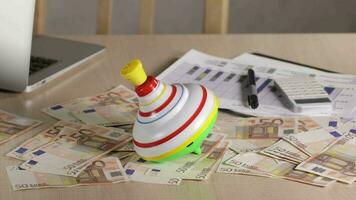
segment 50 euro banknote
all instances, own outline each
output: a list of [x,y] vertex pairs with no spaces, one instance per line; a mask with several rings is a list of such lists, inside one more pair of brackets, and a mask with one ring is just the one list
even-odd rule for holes
[[308,155],[283,139],[280,139],[280,140],[268,147],[258,152],[260,153],[264,155],[265,155],[279,159],[285,159],[291,162],[299,164],[301,162],[309,158],[309,155]]
[[[29,160],[20,165],[21,168],[37,172],[38,172],[77,177],[87,164],[97,159],[115,149],[125,145],[125,144],[131,140],[131,136],[129,135],[114,132],[113,130],[102,127],[91,125],[86,125],[70,134],[48,143],[33,151]],[[65,127],[62,131],[66,131]]]
[[[128,162],[132,164],[125,165],[125,169],[129,169],[128,166],[131,166],[130,171],[132,173],[136,173],[135,177],[140,174],[140,181],[150,182],[153,174],[157,177],[163,177],[183,179],[193,179],[198,180],[198,178],[194,178],[206,167],[209,168],[208,164],[214,164],[216,160],[221,156],[220,152],[227,148],[226,144],[223,140],[225,136],[221,134],[215,133],[210,133],[207,137],[203,142],[201,146],[202,151],[201,154],[195,154],[193,153],[184,155],[178,159],[175,159],[160,163],[147,161],[143,159],[138,156],[134,159],[132,159]],[[201,174],[201,178],[209,176],[209,171],[205,174]],[[206,163],[206,165],[201,165],[200,166],[201,162]],[[140,171],[135,172],[136,167]],[[145,179],[142,178],[148,175]],[[190,173],[192,169],[194,172]]]
[[215,147],[213,151],[209,153],[209,155],[195,163],[188,172],[181,176],[181,178],[189,180],[207,180],[209,177],[213,172],[215,168],[215,167],[223,157],[225,152],[227,151],[229,143],[228,141],[221,141],[218,146]]
[[126,175],[119,159],[115,157],[106,157],[101,159],[94,161],[89,165],[80,173],[78,177],[61,176],[59,175],[44,173],[35,172],[23,169],[17,166],[10,166],[6,168],[9,179],[12,186],[13,190],[21,190],[36,189],[52,187],[70,187],[87,185],[110,184],[129,181],[127,175]]
[[278,140],[276,139],[233,139],[228,139],[230,142],[229,148],[238,153],[257,152],[262,150],[268,147],[273,144]]
[[64,127],[66,127],[79,130],[78,129],[84,125],[80,124],[63,121],[59,121],[50,127],[24,142],[14,149],[8,153],[7,154],[6,156],[22,160],[26,160],[30,158],[31,157],[29,157],[32,151],[54,140],[60,136],[59,134]]
[[245,168],[258,171],[269,174],[273,177],[279,178],[283,178],[294,181],[308,184],[318,186],[325,187],[335,182],[335,180],[328,178],[301,171],[295,170],[296,165],[291,163],[277,160],[266,156],[251,152],[251,153],[240,154],[233,157],[225,162],[228,164],[235,165],[233,166]]
[[234,174],[248,175],[255,176],[267,177],[271,177],[271,175],[263,172],[252,169],[249,169],[242,166],[237,166],[225,163],[229,160],[239,154],[232,150],[228,149],[223,156],[222,160],[221,161],[216,170],[217,173]]
[[21,116],[10,113],[3,110],[0,110],[0,144],[4,143],[27,132],[41,124],[41,122],[40,121]]
[[329,127],[329,126],[336,127],[340,125],[339,119],[335,117],[308,117],[304,116],[298,117],[259,117],[245,118],[227,117],[224,114],[223,117],[219,118],[215,127],[214,130],[223,133],[227,134],[228,139],[262,139],[273,138],[277,139],[291,134],[313,130],[315,129]]
[[138,101],[135,93],[124,86],[120,85],[106,92],[100,93],[92,96],[74,99],[63,103],[56,104],[42,110],[42,111],[51,116],[57,119],[66,121],[77,122],[82,122],[76,118],[73,114],[81,111],[85,109],[111,105],[120,105],[130,103],[137,103]]
[[330,128],[322,128],[306,132],[290,135],[284,137],[283,139],[285,140],[306,154],[310,156],[317,154],[321,152],[328,146],[342,136],[342,133],[341,133],[337,130],[333,128],[329,127]]
[[[187,157],[192,158],[188,155],[175,161],[170,161],[160,164],[160,167],[154,167],[148,164],[143,164],[139,162],[130,162],[125,165],[126,172],[129,176],[131,180],[140,182],[162,184],[179,185],[183,179],[194,180],[206,180],[213,171],[213,168],[222,157],[228,146],[228,142],[222,141],[219,145],[213,148],[213,150],[209,152],[207,156],[205,156],[197,161],[189,161]],[[189,169],[177,168],[174,163],[178,160],[184,161],[187,163],[191,162]],[[173,171],[174,168],[177,171]]]
[[[153,168],[146,165],[141,165],[142,167],[144,166],[148,167],[146,173],[149,174],[161,173],[160,176],[163,177],[175,177],[179,179],[188,180],[204,180],[208,179],[211,174],[214,170],[214,168],[218,163],[221,159],[227,149],[229,142],[225,141],[221,141],[217,146],[213,147],[213,150],[208,153],[200,159],[194,162],[191,162],[190,167],[185,169],[183,168],[176,168],[176,171],[167,170],[169,166],[175,167],[169,163],[162,163],[168,167],[163,168]],[[181,158],[181,160],[186,160],[185,158]]]
[[182,181],[182,179],[177,177],[173,177],[159,170],[153,170],[153,171],[149,168],[145,166],[140,165],[136,163],[135,163],[130,162],[125,165],[125,171],[127,175],[128,175],[130,180],[138,182],[148,183],[159,184],[176,185],[180,185]]
[[277,138],[282,137],[285,135],[296,133],[297,127],[296,119],[291,117],[287,118],[275,117],[254,117],[252,118],[237,118],[232,124],[225,122],[219,122],[222,123],[219,128],[223,129],[218,131],[228,134],[228,139],[260,139]]
[[124,103],[119,105],[114,105],[100,106],[93,108],[87,108],[73,113],[73,117],[74,116],[82,122],[89,124],[94,124],[104,126],[111,126],[130,125],[134,123],[136,118],[138,107],[135,103]]
[[325,149],[321,152],[311,157],[297,166],[296,169],[303,171],[308,172],[340,181],[346,183],[350,184],[356,181],[356,169],[355,165],[356,161],[356,129],[352,129],[347,133],[340,137]]

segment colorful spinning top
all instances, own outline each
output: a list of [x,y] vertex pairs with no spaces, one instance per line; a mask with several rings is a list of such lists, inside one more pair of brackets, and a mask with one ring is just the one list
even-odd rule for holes
[[217,118],[218,108],[218,99],[212,92],[203,86],[196,84],[174,84],[170,85],[156,79],[152,76],[147,77],[140,60],[133,60],[121,69],[121,75],[135,86],[135,92],[137,93],[139,101],[139,109],[137,119],[134,125],[133,132],[133,143],[136,152],[146,160],[159,162],[174,159],[193,152],[199,154],[201,153],[200,146],[213,127]]

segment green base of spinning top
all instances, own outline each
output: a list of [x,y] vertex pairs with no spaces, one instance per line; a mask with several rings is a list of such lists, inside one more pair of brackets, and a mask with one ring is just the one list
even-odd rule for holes
[[208,126],[201,134],[198,138],[187,146],[187,147],[180,151],[174,154],[159,160],[152,160],[150,161],[157,162],[162,162],[179,158],[187,154],[192,153],[201,154],[202,152],[200,147],[204,140],[208,135],[211,131],[215,124],[218,114],[217,110],[216,112],[215,110],[215,115]]

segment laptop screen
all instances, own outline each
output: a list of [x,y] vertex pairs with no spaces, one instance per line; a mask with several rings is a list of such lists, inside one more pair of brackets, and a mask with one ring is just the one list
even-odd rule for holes
[[31,50],[31,46],[35,6],[35,0],[0,0],[0,53],[0,85],[2,89],[5,89],[18,91],[22,91],[27,85],[29,73],[29,66]]

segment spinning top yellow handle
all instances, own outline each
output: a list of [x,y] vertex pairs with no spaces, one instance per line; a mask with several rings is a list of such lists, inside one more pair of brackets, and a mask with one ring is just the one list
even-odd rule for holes
[[143,68],[142,64],[140,60],[133,60],[131,61],[123,67],[120,73],[122,77],[131,82],[134,86],[138,86],[142,84],[146,81],[147,77],[147,76]]

